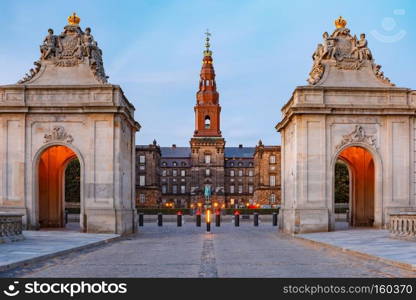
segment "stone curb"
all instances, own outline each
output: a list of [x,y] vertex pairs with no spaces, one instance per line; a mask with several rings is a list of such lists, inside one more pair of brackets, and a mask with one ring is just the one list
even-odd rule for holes
[[416,271],[416,265],[411,264],[402,262],[395,260],[389,259],[359,251],[346,248],[329,244],[322,242],[309,239],[304,237],[300,237],[295,235],[293,235],[294,238],[302,242],[304,242],[314,246],[318,246],[326,248],[340,252],[350,254],[357,257],[385,263],[386,264],[401,268],[410,271]]
[[54,258],[68,254],[75,251],[78,251],[87,249],[113,242],[120,240],[127,236],[118,236],[110,238],[104,240],[98,241],[84,245],[71,248],[35,257],[16,262],[4,265],[0,265],[0,272],[10,271],[16,268],[25,266],[26,267],[31,265],[37,263],[44,261],[48,259]]

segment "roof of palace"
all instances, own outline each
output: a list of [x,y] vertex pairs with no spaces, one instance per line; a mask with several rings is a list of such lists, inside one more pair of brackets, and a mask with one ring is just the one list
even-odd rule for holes
[[[178,158],[191,158],[191,147],[179,147],[174,145],[170,147],[160,147],[161,155],[161,159]],[[253,158],[255,151],[256,147],[244,147],[241,145],[237,147],[224,147],[224,156],[227,158]],[[136,145],[136,149],[141,150],[145,150],[150,149],[153,145]],[[269,147],[275,147],[274,145]]]
[[173,146],[175,147],[160,147],[161,153],[161,157],[164,158],[187,158],[191,156],[191,148],[189,147],[179,147]]
[[225,157],[230,158],[253,158],[255,150],[255,147],[225,147],[224,152]]

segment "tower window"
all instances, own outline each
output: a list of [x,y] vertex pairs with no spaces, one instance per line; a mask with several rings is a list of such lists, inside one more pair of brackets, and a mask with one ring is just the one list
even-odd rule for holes
[[276,179],[275,175],[271,175],[269,179],[270,185],[271,186],[276,186]]
[[208,129],[209,129],[211,125],[211,121],[209,116],[206,116],[205,119],[205,128]]
[[276,201],[276,197],[274,193],[273,192],[270,196],[270,203],[274,204]]
[[205,162],[206,164],[210,164],[211,162],[211,155],[207,154],[205,156]]

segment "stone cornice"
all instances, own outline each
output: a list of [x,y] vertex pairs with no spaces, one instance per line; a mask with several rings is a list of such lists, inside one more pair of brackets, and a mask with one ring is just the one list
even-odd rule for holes
[[[356,114],[365,115],[407,115],[416,116],[416,91],[407,88],[393,87],[338,87],[316,86],[298,86],[294,90],[290,99],[282,108],[283,118],[275,127],[278,131],[284,128],[293,115],[306,114],[313,114],[317,115],[324,114],[352,115]],[[360,94],[363,98],[376,95],[382,97],[383,95],[388,103],[366,103],[358,102],[353,104],[349,103],[344,104],[340,103],[326,103],[326,97],[331,96],[336,96],[340,97],[345,96],[359,96]],[[321,103],[300,102],[299,98],[307,94],[308,91],[316,91],[315,96],[320,97]],[[390,96],[400,94],[406,99],[406,104],[399,104],[390,102]]]

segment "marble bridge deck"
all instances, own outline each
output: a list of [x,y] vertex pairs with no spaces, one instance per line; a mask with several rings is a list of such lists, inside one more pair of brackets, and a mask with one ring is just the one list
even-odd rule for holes
[[16,242],[0,244],[0,272],[2,272],[13,268],[22,266],[42,260],[64,254],[73,251],[95,246],[112,241],[120,237],[118,234],[92,234],[61,230],[49,231],[40,230],[42,231],[24,231],[23,234],[25,238],[24,240]]
[[416,270],[416,241],[409,241],[392,238],[387,230],[367,229],[350,229],[331,232],[302,234],[296,235],[297,238],[320,246],[324,246],[345,252],[379,261],[414,271]]

